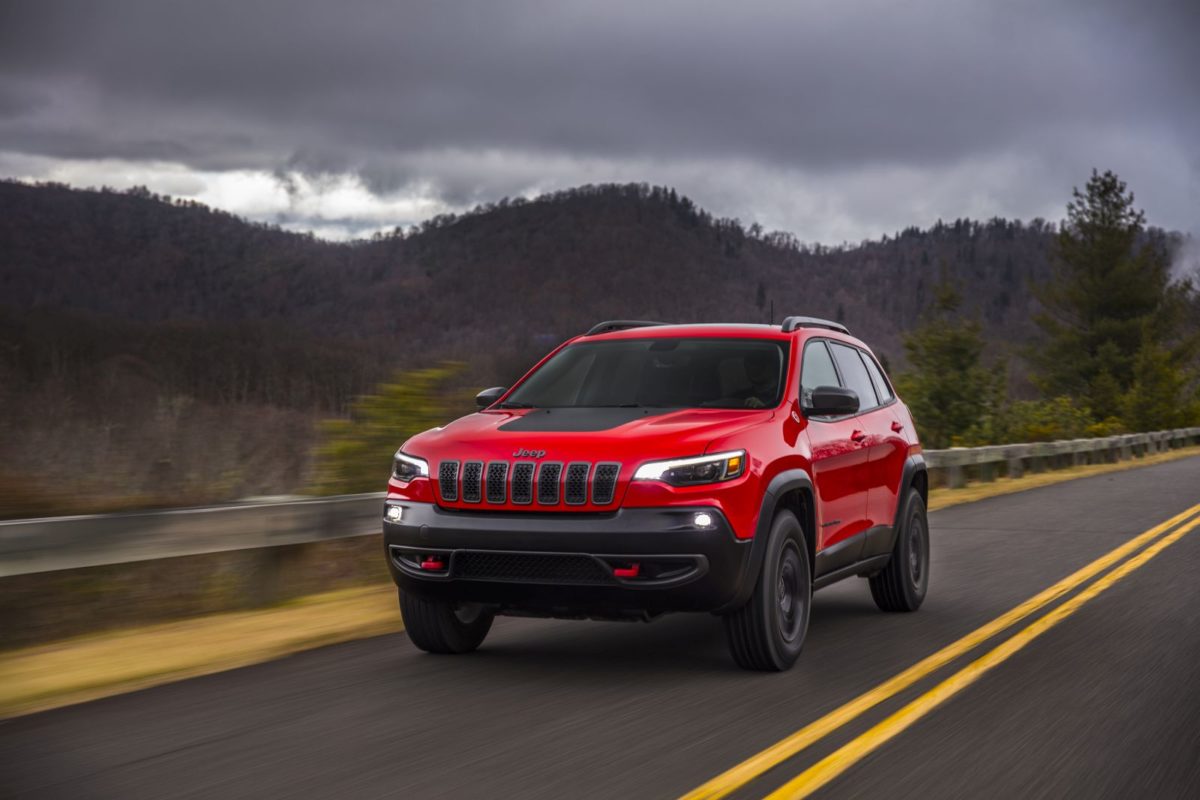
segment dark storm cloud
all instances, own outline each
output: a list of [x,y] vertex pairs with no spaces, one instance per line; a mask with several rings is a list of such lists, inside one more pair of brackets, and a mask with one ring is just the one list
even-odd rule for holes
[[[1043,160],[1055,199],[1063,196],[1062,180],[1080,184],[1091,166],[1127,168],[1146,180],[1200,167],[1195,131],[1200,120],[1196,15],[1190,2],[1107,3],[962,2],[916,3],[476,2],[472,3],[58,2],[7,4],[0,21],[0,150],[61,158],[170,160],[206,170],[248,169],[360,175],[371,190],[384,194],[422,183],[454,204],[522,190],[537,181],[541,156],[559,159],[550,183],[604,176],[604,166],[572,171],[571,159],[597,164],[716,163],[744,163],[826,177],[867,169],[944,169],[1008,153]],[[1029,186],[1027,193],[1036,207],[1049,186]],[[1190,164],[1151,163],[1181,154]],[[519,154],[515,161],[486,154]]]

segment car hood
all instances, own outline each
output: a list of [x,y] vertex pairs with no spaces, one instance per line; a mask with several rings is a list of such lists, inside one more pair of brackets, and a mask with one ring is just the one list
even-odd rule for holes
[[403,446],[406,452],[436,462],[444,459],[467,460],[505,460],[517,458],[520,451],[531,451],[547,461],[606,460],[627,462],[701,454],[714,439],[730,436],[743,429],[765,422],[773,416],[774,410],[601,408],[597,409],[554,409],[545,409],[478,412],[413,437]]

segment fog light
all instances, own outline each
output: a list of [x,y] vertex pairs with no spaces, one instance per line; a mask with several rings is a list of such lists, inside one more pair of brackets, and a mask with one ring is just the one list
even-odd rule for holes
[[396,522],[401,521],[403,513],[403,508],[397,505],[391,505],[386,510],[386,517],[389,521]]
[[705,528],[710,527],[713,523],[713,519],[711,514],[704,512],[699,512],[694,515],[693,522],[694,526],[700,528]]

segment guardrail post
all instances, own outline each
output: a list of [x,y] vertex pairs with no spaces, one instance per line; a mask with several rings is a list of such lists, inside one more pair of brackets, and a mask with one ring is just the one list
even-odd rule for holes
[[1014,448],[1009,451],[1007,459],[1007,475],[1010,479],[1021,478],[1024,474],[1024,465],[1020,449]]
[[266,547],[253,554],[253,560],[251,585],[248,594],[253,607],[263,607],[273,605],[282,599],[287,565],[291,560],[291,556],[297,548],[293,546]]
[[965,468],[960,464],[954,464],[947,467],[947,484],[950,488],[955,489],[964,487],[966,483]]
[[1088,452],[1084,449],[1084,445],[1078,441],[1073,444],[1073,449],[1070,455],[1070,460],[1071,466],[1079,467],[1088,464]]

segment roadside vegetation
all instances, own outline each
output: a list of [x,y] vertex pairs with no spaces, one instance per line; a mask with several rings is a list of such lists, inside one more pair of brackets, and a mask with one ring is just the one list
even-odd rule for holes
[[[1083,191],[1076,190],[1054,244],[1051,277],[1031,287],[1041,309],[1033,316],[1039,333],[1021,347],[990,348],[982,322],[963,312],[959,287],[952,278],[944,278],[918,326],[904,337],[909,368],[895,377],[901,393],[912,410],[925,445],[931,448],[1042,441],[1169,429],[1200,424],[1200,396],[1197,391],[1197,357],[1200,347],[1197,293],[1189,277],[1172,277],[1172,252],[1162,232],[1146,229],[1144,214],[1135,208],[1133,195],[1114,173],[1094,173]],[[1022,385],[1011,375],[1012,360],[1023,358],[1030,367]]]
[[321,425],[321,440],[316,452],[313,492],[320,494],[334,494],[379,491],[391,467],[391,456],[407,438],[466,413],[472,398],[447,388],[448,384],[461,370],[462,364],[449,363],[440,367],[403,373],[379,387],[376,393],[356,400],[345,418],[326,420]]

